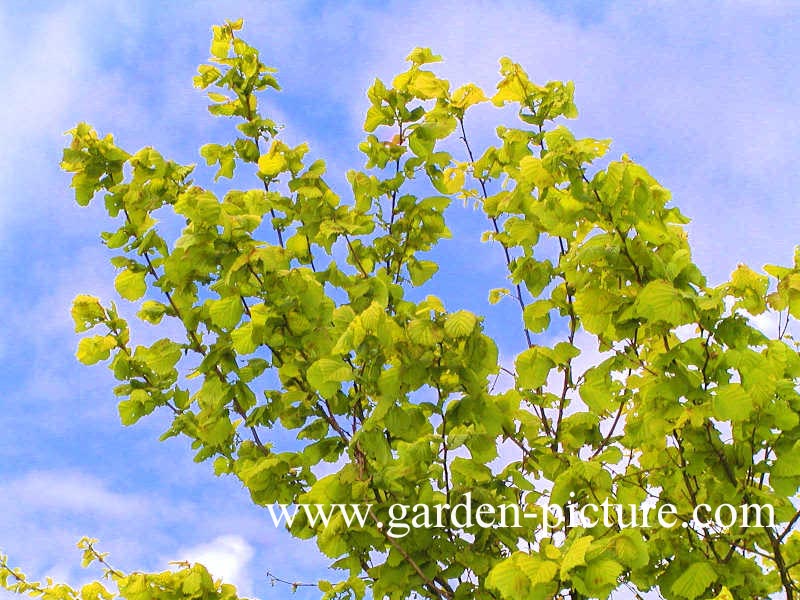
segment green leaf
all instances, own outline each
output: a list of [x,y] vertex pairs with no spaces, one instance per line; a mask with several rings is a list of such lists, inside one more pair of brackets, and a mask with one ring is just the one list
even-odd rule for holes
[[419,126],[412,131],[408,138],[409,147],[414,154],[426,160],[434,151],[436,140],[429,127]]
[[533,156],[526,156],[521,159],[519,164],[520,172],[520,181],[526,183],[532,187],[544,189],[555,184],[553,176],[547,168],[545,168],[541,159]]
[[[800,442],[796,442],[791,451],[781,453],[775,461],[771,473],[774,478],[795,477],[800,476]],[[771,481],[774,486],[774,481]]]
[[739,384],[724,385],[717,389],[713,399],[713,404],[714,416],[721,420],[742,421],[747,419],[752,416],[754,407],[752,399],[745,389]]
[[234,350],[243,355],[253,353],[256,348],[256,343],[253,338],[253,327],[252,323],[246,323],[230,332]]
[[561,563],[560,570],[560,578],[567,579],[569,572],[576,567],[583,566],[586,564],[585,559],[586,552],[591,545],[593,540],[593,536],[583,536],[572,543],[564,556]]
[[588,564],[582,577],[584,592],[592,597],[599,598],[605,598],[617,587],[619,575],[623,572],[623,567],[615,560],[602,558],[593,561]]
[[97,297],[86,295],[79,295],[74,299],[71,311],[71,315],[75,324],[75,332],[81,332],[86,331],[105,320],[105,310],[101,305]]
[[258,160],[258,167],[261,174],[268,177],[273,178],[285,169],[287,165],[285,157],[281,154],[273,153],[262,155]]
[[530,587],[530,579],[519,568],[510,557],[496,564],[489,573],[486,582],[487,587],[491,589],[497,590],[502,598],[527,598]]
[[76,356],[80,362],[87,365],[91,365],[103,360],[108,359],[110,355],[110,350],[117,346],[117,341],[113,336],[109,335],[103,336],[98,335],[87,337],[80,340]]
[[779,280],[784,278],[792,272],[792,269],[775,265],[767,264],[769,265],[764,265],[764,271],[771,275]]
[[80,596],[81,600],[111,600],[115,596],[110,592],[99,582],[92,582],[82,586],[80,590]]
[[201,596],[203,595],[203,578],[200,572],[194,570],[187,575],[183,581],[181,588],[183,594],[188,597]]
[[553,349],[553,353],[552,358],[557,365],[564,365],[573,359],[580,355],[581,351],[575,346],[567,342],[559,342]]
[[352,371],[350,367],[344,360],[332,358],[323,358],[313,363],[308,371],[308,381],[311,386],[318,391],[323,398],[330,399],[334,396],[341,383],[352,378]]
[[146,300],[142,305],[140,310],[137,314],[139,318],[154,325],[159,324],[170,308],[159,302],[151,300]]
[[633,529],[623,529],[616,537],[614,544],[615,553],[622,564],[634,569],[645,567],[649,561],[649,553],[648,546],[644,540],[640,531]]
[[533,347],[526,350],[519,355],[516,360],[516,368],[518,375],[518,383],[521,387],[529,389],[536,389],[542,386],[546,383],[550,370],[554,368],[556,364],[551,357],[549,351],[541,347]]
[[451,94],[451,104],[455,107],[464,110],[476,104],[489,101],[488,99],[479,87],[471,83],[460,87]]
[[713,582],[717,580],[717,571],[712,565],[706,562],[699,562],[689,565],[671,587],[671,592],[677,596],[692,600],[702,595]]
[[726,586],[722,586],[720,593],[711,600],[736,600],[732,594]]
[[455,194],[463,189],[465,181],[465,172],[460,168],[446,167],[442,173],[440,184],[441,190],[443,193],[450,194]]
[[[256,162],[260,157],[258,148],[254,141],[247,139],[243,139],[239,138],[234,144],[234,148],[241,159],[250,162]],[[232,177],[233,169],[231,169],[230,175],[225,175],[228,177]]]
[[425,346],[432,346],[442,339],[441,331],[434,323],[426,319],[414,319],[407,325],[406,330],[409,338],[413,343]]
[[143,416],[147,413],[146,407],[146,403],[149,399],[147,393],[143,390],[134,390],[131,394],[130,398],[122,401],[118,405],[118,410],[122,425],[127,426],[133,425]]
[[638,315],[652,322],[662,321],[672,325],[680,325],[692,321],[693,317],[692,304],[685,298],[684,294],[667,281],[659,280],[648,283],[636,298],[635,307]]
[[378,127],[382,125],[386,125],[388,126],[393,124],[393,119],[385,113],[381,107],[377,106],[371,106],[368,110],[363,128],[365,132],[371,133]]
[[740,264],[731,276],[730,291],[742,299],[734,306],[743,308],[753,315],[757,315],[763,313],[766,309],[766,295],[768,290],[769,282],[768,277],[757,273],[745,265]]
[[209,300],[209,316],[214,326],[221,329],[233,329],[239,322],[243,313],[243,305],[240,297],[237,295],[224,298],[217,300]]
[[182,354],[180,345],[166,338],[157,341],[150,348],[140,347],[136,349],[135,358],[141,360],[149,368],[159,375],[165,375],[170,373],[174,369]]
[[438,264],[432,261],[424,260],[412,260],[407,266],[411,280],[414,286],[420,286],[433,276],[439,269]]
[[510,295],[510,290],[506,288],[495,288],[490,290],[489,297],[489,304],[496,304],[505,296]]
[[553,303],[549,300],[538,300],[527,305],[524,310],[523,317],[526,328],[535,333],[544,331],[550,323],[550,318],[549,313],[553,307]]
[[[229,102],[230,98],[226,95],[215,92],[208,92],[207,95],[212,102],[222,103]],[[202,155],[202,149],[201,152]]]
[[540,557],[531,555],[524,552],[517,552],[511,557],[519,570],[527,576],[532,586],[531,594],[532,600],[544,600],[552,597],[553,585],[546,585],[555,583],[554,580],[558,573],[558,567],[555,562],[548,560],[542,560]]
[[467,337],[473,330],[477,322],[477,317],[471,312],[464,310],[460,310],[456,312],[449,314],[446,319],[444,326],[445,334],[453,338]]
[[230,44],[228,40],[224,38],[220,28],[215,27],[215,34],[211,44],[210,50],[211,56],[222,59],[227,58]]
[[412,79],[408,89],[418,97],[424,99],[433,99],[447,96],[449,91],[449,85],[447,81],[437,78],[431,71],[419,70]]
[[114,282],[115,288],[120,296],[130,301],[134,301],[140,299],[145,293],[147,288],[145,280],[146,272],[142,271],[133,271],[129,269],[125,269],[116,277]]
[[412,62],[416,65],[421,65],[430,63],[439,62],[442,60],[442,56],[433,54],[430,48],[424,47],[417,47],[412,50],[410,54],[406,57],[406,61]]
[[229,385],[221,381],[218,377],[210,376],[205,378],[202,386],[195,396],[197,402],[201,409],[210,413],[215,413],[228,402],[231,389]]

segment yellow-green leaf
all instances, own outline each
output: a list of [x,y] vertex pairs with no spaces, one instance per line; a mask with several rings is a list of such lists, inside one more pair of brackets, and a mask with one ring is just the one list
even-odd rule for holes
[[125,269],[116,277],[114,282],[115,288],[120,296],[128,300],[133,301],[140,299],[145,293],[147,288],[145,280],[146,273],[143,271],[133,271],[129,269]]
[[243,311],[242,299],[238,296],[231,296],[218,300],[209,300],[209,315],[214,326],[223,329],[230,329],[236,326],[240,321]]
[[665,322],[671,325],[680,325],[691,321],[693,316],[692,306],[681,291],[675,288],[672,284],[662,280],[649,282],[638,295],[635,302],[635,307],[638,315],[652,322]]
[[457,108],[464,110],[476,104],[488,101],[482,89],[471,83],[460,87],[454,91],[451,97],[451,105]]
[[464,310],[460,310],[447,316],[444,326],[445,332],[448,336],[456,338],[468,336],[474,328],[477,322],[477,317],[471,312]]
[[103,336],[97,335],[81,339],[78,345],[78,349],[76,355],[80,362],[87,365],[91,365],[103,360],[108,359],[110,355],[110,350],[116,347],[117,343],[114,337],[110,335]]
[[78,295],[74,300],[72,305],[71,314],[75,324],[75,332],[81,332],[86,331],[102,321],[105,317],[105,312],[97,297],[86,295]]
[[260,173],[268,177],[274,177],[280,173],[286,166],[286,162],[285,157],[281,154],[269,153],[261,156],[258,160],[258,166]]
[[352,378],[352,371],[349,365],[343,359],[327,358],[322,358],[313,363],[309,369],[307,374],[308,382],[325,398],[331,398],[335,393],[341,383]]
[[672,585],[671,590],[674,595],[692,600],[700,596],[717,578],[717,573],[714,567],[706,562],[698,562],[690,565]]
[[740,421],[745,420],[753,413],[753,400],[747,392],[740,384],[735,383],[721,386],[716,392],[712,403],[715,417],[721,420],[725,420]]
[[560,575],[561,579],[566,579],[569,572],[574,568],[586,565],[585,556],[587,551],[593,540],[593,536],[584,536],[574,541],[565,554],[560,567]]

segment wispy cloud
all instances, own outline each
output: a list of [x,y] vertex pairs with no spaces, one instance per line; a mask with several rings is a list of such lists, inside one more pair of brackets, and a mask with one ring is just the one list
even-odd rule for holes
[[41,511],[85,515],[92,515],[99,518],[111,517],[139,518],[150,509],[150,501],[147,497],[116,492],[108,488],[107,484],[95,477],[78,472],[69,472],[46,470],[28,472],[5,485],[2,502],[6,505],[3,512],[13,511],[24,514],[33,515]]

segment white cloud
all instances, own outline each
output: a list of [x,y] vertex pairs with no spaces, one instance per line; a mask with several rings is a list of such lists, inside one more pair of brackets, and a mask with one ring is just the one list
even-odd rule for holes
[[[796,340],[798,339],[798,320],[793,317],[789,316],[784,312],[779,313],[773,310],[768,310],[755,316],[744,313],[748,318],[751,324],[771,339],[778,339],[779,331],[782,332],[790,338]],[[786,321],[788,317],[790,321],[787,328]]]
[[733,8],[741,8],[749,11],[756,10],[763,14],[771,16],[786,16],[796,12],[798,7],[796,0],[725,0],[723,4]]
[[[81,50],[80,13],[70,6],[43,16],[23,31],[10,18],[0,22],[2,41],[0,47],[5,55],[13,55],[16,59],[7,63],[6,80],[4,96],[4,110],[13,114],[15,118],[2,121],[2,134],[14,133],[22,137],[34,131],[41,131],[57,123],[61,108],[67,106],[75,90],[83,84],[80,75],[84,67],[84,55]],[[15,139],[18,143],[25,140]]]
[[4,486],[4,493],[1,503],[6,505],[4,510],[30,515],[45,512],[88,515],[98,518],[133,518],[140,517],[148,511],[149,501],[144,497],[116,492],[110,489],[106,483],[94,477],[76,471],[35,470],[27,472]]
[[224,582],[234,584],[240,589],[240,593],[252,588],[252,581],[247,572],[249,564],[254,554],[254,548],[241,536],[232,534],[219,536],[210,542],[197,545],[177,551],[175,560],[182,561],[196,562],[204,565],[215,578],[221,578]]
[[[6,223],[26,216],[32,204],[40,202],[42,194],[42,173],[47,171],[48,161],[55,158],[55,147],[45,149],[42,143],[46,139],[59,137],[64,128],[63,119],[79,88],[84,84],[85,54],[81,48],[80,11],[70,6],[45,15],[21,29],[19,21],[4,16],[0,22],[0,51],[5,56],[13,56],[14,60],[7,61],[4,71],[4,113],[12,117],[0,120],[0,136],[3,140],[0,150],[0,161],[4,166],[0,173],[0,222],[3,226],[1,237],[8,234]],[[38,171],[39,178],[25,178],[24,174]],[[26,179],[20,186],[20,176]]]

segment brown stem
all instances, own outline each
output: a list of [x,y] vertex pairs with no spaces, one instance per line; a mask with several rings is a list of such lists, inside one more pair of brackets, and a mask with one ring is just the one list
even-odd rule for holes
[[[383,526],[379,526],[378,529],[387,541],[403,558],[412,568],[422,580],[426,589],[440,598],[453,599],[454,593],[445,587],[440,588],[436,584],[435,579],[430,579],[422,570],[418,564],[398,542],[384,530]],[[370,514],[377,526],[380,522],[370,510]]]
[[[184,327],[191,342],[192,349],[205,358],[207,355],[207,351],[203,346],[195,330],[189,328],[171,294],[169,291],[162,290],[166,297],[176,317],[180,320]],[[268,450],[261,440],[255,427],[249,426],[254,442],[261,450],[264,454],[268,454]],[[149,274],[157,280],[160,278],[152,262],[148,252],[144,251],[142,254],[147,264]],[[233,400],[233,406],[236,413],[246,421],[248,415],[234,395]],[[219,365],[215,365],[213,370],[222,383],[228,383],[225,375],[220,368]],[[131,223],[130,216],[125,208],[124,212],[129,223]]]
[[[466,134],[463,117],[458,118],[461,131],[461,138],[465,145],[471,163],[474,165],[475,161],[473,153]],[[515,284],[516,299],[523,313],[526,306],[522,293],[522,289],[520,284]],[[509,248],[502,240],[500,243],[504,253],[507,268],[511,273],[511,258]],[[482,177],[476,177],[481,187],[483,200],[488,199],[488,193],[486,187],[486,179]],[[532,347],[533,344],[530,332],[523,324],[523,329],[528,347]],[[500,233],[499,225],[496,217],[489,217],[496,234]]]

